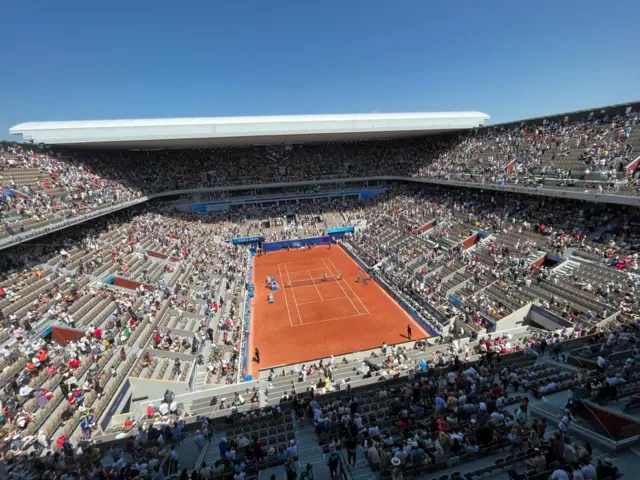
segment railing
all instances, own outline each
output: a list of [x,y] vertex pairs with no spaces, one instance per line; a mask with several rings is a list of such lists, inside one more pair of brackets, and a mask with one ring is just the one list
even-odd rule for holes
[[400,305],[422,328],[426,330],[431,337],[436,337],[442,335],[435,329],[438,328],[433,326],[411,306],[408,302],[403,299],[402,295],[394,290],[387,282],[377,275],[373,275],[371,278],[392,297],[394,301]]
[[[241,348],[240,353],[241,357],[239,360],[240,363],[236,381],[239,383],[247,378],[249,359],[250,354],[249,349],[250,323],[250,317],[251,313],[250,309],[251,299],[249,295],[249,289],[246,287],[244,297],[242,319],[243,324],[241,330]],[[245,285],[248,286],[252,280],[252,273],[253,251],[248,251],[248,261],[247,276]]]
[[353,480],[354,478],[352,473],[351,468],[345,458],[344,452],[345,448],[341,448],[339,451],[340,457],[340,461],[338,471],[338,475],[341,480]]
[[87,213],[76,216],[66,220],[62,219],[58,222],[52,223],[46,226],[40,227],[21,233],[16,234],[0,241],[0,250],[11,246],[40,236],[49,234],[62,229],[70,227],[101,216],[148,201],[148,197],[144,196],[136,199],[112,206],[103,208]]

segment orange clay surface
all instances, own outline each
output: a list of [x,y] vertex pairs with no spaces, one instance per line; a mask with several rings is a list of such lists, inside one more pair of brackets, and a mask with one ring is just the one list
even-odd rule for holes
[[[249,344],[249,353],[252,358],[255,347],[260,350],[260,365],[251,360],[249,370],[255,377],[257,370],[275,366],[304,362],[325,357],[378,347],[384,342],[391,344],[406,341],[407,325],[412,326],[412,339],[425,338],[428,334],[376,283],[370,279],[366,285],[356,282],[358,273],[363,279],[368,277],[340,246],[332,245],[331,249],[326,246],[317,246],[310,250],[277,251],[254,257],[253,280],[255,291],[251,304],[251,320]],[[341,280],[286,287],[287,282],[322,278],[326,272],[328,277],[343,275]],[[268,276],[275,277],[280,289],[274,292],[265,284]],[[268,296],[272,292],[274,296],[274,304],[268,304]]]

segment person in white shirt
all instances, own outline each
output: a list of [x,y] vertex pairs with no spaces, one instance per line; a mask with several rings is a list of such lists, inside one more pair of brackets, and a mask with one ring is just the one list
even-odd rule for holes
[[169,411],[169,405],[166,403],[161,403],[158,409],[159,413],[163,416],[168,415]]
[[563,469],[556,469],[549,478],[549,480],[570,480],[568,475],[567,472]]
[[500,424],[504,422],[505,416],[501,413],[497,412],[493,412],[490,417],[489,421],[491,424],[495,426]]
[[594,466],[589,463],[587,463],[582,465],[580,470],[585,480],[597,480],[597,472]]
[[37,438],[38,443],[45,449],[49,448],[49,443],[48,439],[46,435],[42,429],[40,429]]
[[602,371],[604,371],[607,365],[607,361],[604,357],[600,356],[598,356],[597,360],[597,364],[598,368]]
[[606,380],[608,384],[614,386],[620,384],[626,383],[626,380],[623,378],[618,374],[613,377],[609,378]]
[[32,388],[27,385],[23,385],[20,389],[19,391],[19,395],[23,397],[27,397],[33,390]]
[[361,416],[359,414],[355,414],[354,423],[359,431],[363,429],[363,424]]
[[226,452],[225,455],[226,459],[230,461],[234,461],[236,458],[236,453],[235,449],[232,448]]
[[345,427],[347,427],[351,421],[351,417],[349,414],[345,414],[341,419],[341,421]]
[[288,457],[296,457],[297,455],[297,447],[295,443],[295,440],[291,440],[290,445],[287,449],[287,453]]
[[569,429],[572,420],[571,417],[570,411],[568,409],[564,409],[564,414],[562,418],[558,424],[558,427],[561,432],[566,435]]
[[554,382],[550,382],[550,383],[540,388],[539,390],[541,393],[545,393],[556,388],[556,384]]
[[471,367],[463,372],[463,374],[466,376],[476,377],[478,376],[478,372],[472,367]]

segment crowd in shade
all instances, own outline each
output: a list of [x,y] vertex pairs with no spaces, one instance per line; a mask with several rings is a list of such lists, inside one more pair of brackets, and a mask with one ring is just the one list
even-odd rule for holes
[[346,178],[388,175],[486,183],[552,184],[567,187],[573,186],[633,194],[638,182],[629,167],[640,151],[639,113],[633,112],[622,116],[583,119],[574,123],[552,122],[542,125],[515,125],[483,128],[470,133],[396,140],[321,144],[175,150],[111,152],[64,150],[3,142],[0,157],[3,193],[1,205],[4,237],[135,200],[144,195],[186,189],[282,181],[290,182],[334,178]]
[[[579,400],[577,393],[570,397],[556,423],[552,425],[544,418],[534,418],[529,411],[530,396],[517,394],[528,391],[540,395],[572,387],[578,392],[582,383],[600,383],[600,387],[592,389],[594,393],[606,390],[602,385],[623,384],[630,374],[610,365],[590,379],[580,378],[542,387],[540,393],[536,385],[550,381],[553,372],[545,364],[533,363],[532,359],[551,353],[568,338],[563,334],[556,336],[539,334],[512,340],[509,335],[495,336],[475,344],[464,354],[453,345],[435,357],[408,362],[406,353],[390,350],[384,345],[379,353],[386,359],[380,369],[384,375],[404,364],[407,380],[392,387],[374,388],[363,396],[351,394],[347,389],[343,398],[326,401],[312,394],[299,401],[294,394],[293,407],[298,417],[313,427],[319,437],[327,437],[330,452],[340,448],[346,449],[348,463],[355,465],[359,455],[364,455],[372,468],[394,478],[436,471],[436,467],[456,465],[498,447],[511,454],[502,460],[511,478],[526,478],[513,468],[516,459],[524,464],[528,476],[543,475],[535,478],[572,479],[593,479],[616,478],[619,473],[610,457],[592,463],[593,448],[589,443],[573,439],[569,431],[574,420]],[[601,355],[628,348],[628,340],[635,336],[636,326],[628,325],[611,334],[596,333],[590,348],[601,351]],[[487,343],[504,343],[510,341],[526,355],[503,361],[500,349],[486,348]],[[491,472],[490,468],[470,473],[468,477]],[[451,478],[464,478],[462,474],[454,473]],[[480,361],[471,361],[478,352]],[[376,416],[369,413],[380,407]]]

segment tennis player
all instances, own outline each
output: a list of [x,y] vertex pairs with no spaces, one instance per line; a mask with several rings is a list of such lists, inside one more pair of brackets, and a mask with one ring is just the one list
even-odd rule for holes
[[328,280],[328,277],[326,272],[325,271],[323,278],[325,282]]

